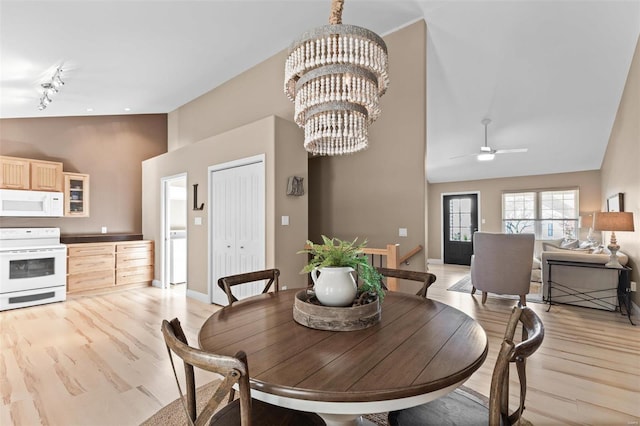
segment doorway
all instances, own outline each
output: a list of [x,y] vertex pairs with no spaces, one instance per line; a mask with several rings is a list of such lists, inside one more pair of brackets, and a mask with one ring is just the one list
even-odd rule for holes
[[[209,260],[209,291],[212,304],[227,305],[228,301],[226,294],[217,284],[218,279],[224,276],[264,269],[266,261],[265,247],[266,243],[265,223],[266,219],[265,204],[265,170],[264,155],[252,157],[209,167],[209,239],[210,243]],[[262,292],[263,284],[258,282],[240,285],[233,290],[238,300]]]
[[473,252],[473,233],[478,230],[478,193],[467,193],[465,194],[455,194],[443,195],[442,207],[443,229],[442,239],[443,243],[443,259],[445,264],[449,264],[470,265]]
[[162,288],[170,288],[174,290],[186,292],[187,282],[187,173],[162,178],[162,245],[161,249],[162,257]]

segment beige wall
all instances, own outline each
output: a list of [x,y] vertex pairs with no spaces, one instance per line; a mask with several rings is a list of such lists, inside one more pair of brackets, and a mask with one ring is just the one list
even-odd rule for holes
[[[606,212],[606,198],[617,193],[624,193],[624,211],[633,212],[635,232],[617,232],[616,237],[622,251],[629,255],[629,265],[632,269],[631,279],[640,284],[640,38],[639,38],[615,121],[601,169],[601,178],[602,196],[600,200],[600,208]],[[636,292],[631,295],[636,305],[640,305],[640,294]],[[607,243],[610,237],[608,232],[606,237]]]
[[[390,243],[400,243],[401,255],[419,244],[424,245],[426,229],[424,224],[426,179],[424,170],[426,135],[426,25],[423,20],[383,37],[389,50],[391,84],[387,94],[381,98],[382,115],[370,128],[370,149],[351,156],[317,158],[309,161],[309,178],[305,182],[309,195],[311,228],[308,235],[315,240],[322,234],[346,238],[368,239],[370,247],[382,247]],[[293,117],[293,105],[282,92],[286,51],[283,51],[169,114],[169,152],[272,114],[290,121]],[[422,252],[412,260],[411,268],[424,269],[426,253]],[[400,226],[408,229],[408,238],[397,237]],[[302,136],[297,143],[302,144]]]
[[293,103],[289,101],[283,91],[284,67],[287,50],[273,56],[207,93],[184,105],[177,110],[169,114],[169,139],[168,146],[170,151],[255,121],[270,115],[275,115],[293,121]]
[[[418,245],[425,245],[425,215],[426,73],[426,24],[422,20],[384,37],[388,47],[391,82],[387,93],[381,98],[382,115],[369,129],[369,149],[352,155],[333,157],[319,157],[310,160],[310,238],[319,242],[321,234],[351,240],[356,237],[369,240],[368,246],[382,248],[391,243],[399,243],[401,255]],[[411,270],[424,270],[426,264],[424,251],[411,259]],[[399,227],[408,228],[408,237],[398,237]]]
[[6,119],[0,120],[0,155],[4,155],[62,162],[64,171],[90,174],[90,218],[0,218],[0,227],[60,227],[62,234],[101,233],[101,226],[107,226],[109,232],[131,232],[138,233],[142,231],[141,207],[141,162],[167,151],[167,114],[146,115]]
[[[306,284],[298,274],[304,265],[305,257],[295,255],[306,239],[308,222],[307,196],[288,198],[285,194],[287,177],[293,175],[307,177],[306,153],[299,142],[302,134],[300,129],[291,122],[272,116],[258,121],[174,150],[143,163],[143,231],[146,237],[156,240],[159,249],[161,234],[161,178],[187,172],[188,206],[193,206],[193,184],[198,184],[198,203],[204,202],[205,206],[203,211],[188,210],[187,228],[188,242],[187,286],[189,290],[204,294],[208,293],[208,167],[218,164],[263,154],[265,155],[266,243],[266,267],[278,267],[281,271],[281,282],[290,287],[301,287]],[[156,279],[160,279],[161,249],[156,250]],[[290,226],[286,227],[279,225],[282,214],[290,216]],[[202,217],[202,225],[194,225],[195,217]]]
[[[308,238],[309,218],[308,165],[307,154],[302,146],[303,132],[297,125],[281,118],[276,118],[275,153],[275,186],[274,190],[275,232],[275,261],[274,266],[280,268],[282,284],[291,287],[305,287],[306,279],[299,274],[306,263],[308,257],[296,254],[301,249]],[[305,194],[301,196],[286,196],[287,182],[289,176],[302,177]],[[281,226],[281,216],[289,216],[289,226]]]
[[479,212],[481,219],[485,220],[484,224],[479,224],[479,230],[493,232],[502,232],[502,191],[545,189],[579,188],[580,212],[590,212],[597,211],[601,203],[600,180],[600,171],[595,171],[580,172],[482,180],[429,184],[428,217],[429,236],[428,253],[429,259],[442,259],[442,194],[475,192],[479,192]]

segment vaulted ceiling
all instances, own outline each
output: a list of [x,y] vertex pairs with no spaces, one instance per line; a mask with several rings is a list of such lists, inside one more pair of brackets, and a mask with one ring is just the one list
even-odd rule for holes
[[[430,183],[599,169],[610,134],[640,31],[640,0],[616,1],[448,1],[346,0],[343,22],[363,26],[383,35],[420,18],[427,22],[427,172]],[[159,113],[168,113],[287,47],[303,31],[327,23],[330,0],[248,1],[124,0],[102,1],[0,1],[0,118],[43,117]],[[46,110],[38,111],[41,86],[61,64],[65,84]],[[491,118],[487,136],[488,145],[495,149],[528,148],[526,153],[500,154],[491,162],[480,162],[473,156],[484,142],[483,118]]]

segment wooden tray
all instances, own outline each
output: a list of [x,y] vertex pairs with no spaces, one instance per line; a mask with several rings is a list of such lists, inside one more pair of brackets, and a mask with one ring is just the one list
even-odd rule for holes
[[302,290],[297,293],[295,299],[293,309],[293,317],[296,322],[307,327],[321,330],[342,331],[351,331],[364,329],[372,326],[378,323],[381,317],[381,312],[379,300],[374,303],[352,307],[330,307],[310,302],[306,290]]

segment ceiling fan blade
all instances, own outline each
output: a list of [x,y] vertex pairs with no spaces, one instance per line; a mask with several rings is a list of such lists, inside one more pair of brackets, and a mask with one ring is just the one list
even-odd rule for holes
[[528,152],[528,148],[518,148],[516,149],[500,149],[495,151],[494,153],[496,154],[515,153],[523,153]]
[[455,159],[467,157],[473,156],[477,156],[479,154],[477,153],[472,153],[470,154],[465,154],[452,157],[448,158],[451,159]]

